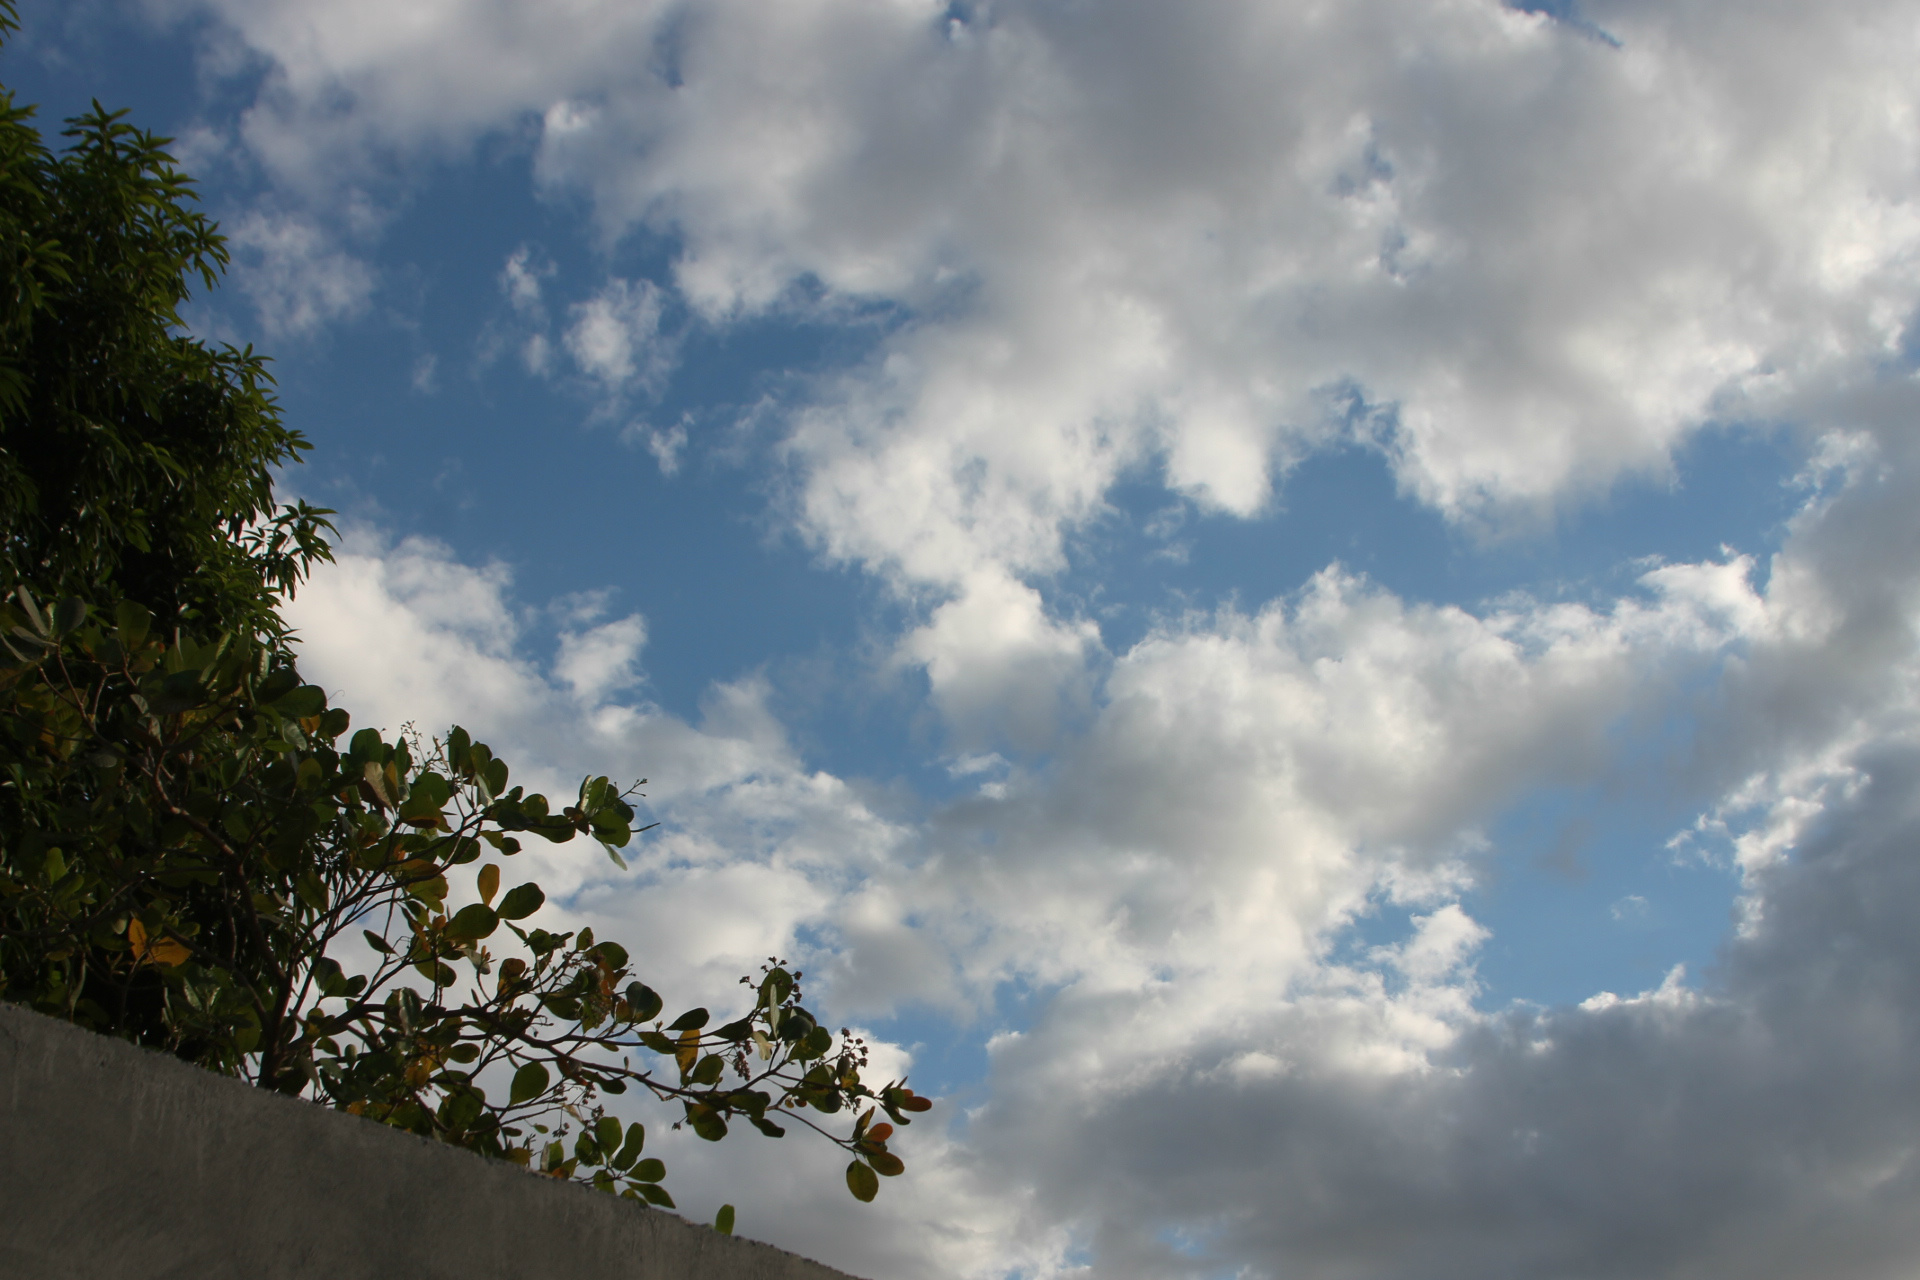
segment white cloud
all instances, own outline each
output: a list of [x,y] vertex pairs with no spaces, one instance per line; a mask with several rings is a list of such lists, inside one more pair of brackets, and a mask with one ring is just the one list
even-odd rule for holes
[[664,476],[671,477],[678,473],[682,453],[688,441],[688,434],[683,422],[666,430],[652,429],[646,433],[647,446]]
[[633,281],[615,278],[603,285],[592,298],[569,308],[570,323],[563,342],[581,372],[600,382],[610,393],[633,387],[655,387],[671,365],[670,349],[660,333],[662,302],[660,289],[648,280]]
[[610,695],[630,687],[638,680],[638,661],[646,636],[645,622],[637,614],[578,632],[564,632],[554,665],[556,676],[570,687],[577,698],[589,703],[604,702]]
[[239,289],[252,301],[264,330],[275,336],[306,336],[327,324],[363,314],[377,284],[376,272],[367,262],[333,245],[325,232],[308,219],[296,215],[251,212],[225,228],[234,252],[234,277]]
[[1062,715],[1083,707],[1088,698],[1087,655],[1099,645],[1097,631],[1089,624],[1065,627],[1048,619],[1039,591],[996,574],[982,573],[969,578],[956,598],[934,609],[926,623],[899,642],[898,655],[926,670],[934,702],[953,732],[962,740],[1003,736],[1028,749],[1052,745]]
[[[481,0],[387,11],[352,0],[205,3],[277,68],[246,124],[254,150],[290,184],[452,145],[538,117],[544,180],[587,191],[610,238],[641,223],[682,239],[674,280],[690,304],[714,321],[792,305],[794,287],[811,281],[833,299],[887,299],[914,316],[869,367],[825,387],[793,437],[807,528],[828,550],[949,593],[970,572],[1047,573],[1059,564],[1061,530],[1096,513],[1116,476],[1149,464],[1202,506],[1247,514],[1268,501],[1273,475],[1322,441],[1348,432],[1356,392],[1409,490],[1459,516],[1556,501],[1666,466],[1673,446],[1708,418],[1769,417],[1787,396],[1834,374],[1868,369],[1894,351],[1920,296],[1920,147],[1906,6],[1883,0],[1832,7],[1597,4],[1589,15],[1619,43],[1487,0],[1414,6],[1367,0],[1335,8],[1212,0],[1196,5],[1003,3],[956,13],[932,0],[815,0],[778,9],[730,0],[673,8],[579,0],[530,16]],[[576,318],[575,354],[590,373],[625,378],[640,344],[611,301]]]
[[555,274],[557,269],[551,261],[537,254],[531,246],[521,245],[507,259],[500,274],[499,285],[514,310],[521,315],[545,325],[546,313],[543,303],[543,284]]

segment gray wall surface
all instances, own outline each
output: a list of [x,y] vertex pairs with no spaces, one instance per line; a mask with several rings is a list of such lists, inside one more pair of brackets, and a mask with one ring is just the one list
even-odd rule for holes
[[630,1201],[530,1175],[516,1168],[299,1100],[271,1095],[172,1059],[0,1002],[0,1276],[7,1280],[323,1277],[327,1280],[490,1280],[491,1276],[533,1280],[847,1280],[843,1273],[763,1244],[729,1237]]

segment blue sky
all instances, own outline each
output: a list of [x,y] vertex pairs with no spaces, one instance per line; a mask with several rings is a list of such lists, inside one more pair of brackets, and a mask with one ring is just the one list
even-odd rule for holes
[[[1920,1101],[1887,1058],[1920,1033],[1912,943],[1880,908],[1902,905],[1916,701],[1912,320],[1920,301],[1920,152],[1910,12],[1865,0],[1806,16],[1789,6],[1439,3],[935,4],[889,1],[370,5],[355,0],[27,0],[5,82],[54,119],[97,97],[177,142],[236,252],[227,285],[192,309],[196,330],[270,352],[287,416],[316,446],[285,487],[343,513],[341,555],[292,604],[310,670],[366,723],[472,726],[535,778],[645,774],[661,829],[631,875],[553,855],[554,913],[634,938],[666,986],[715,1000],[764,954],[798,956],[830,1016],[862,1026],[948,1106],[875,1208],[845,1205],[805,1177],[820,1152],[689,1148],[684,1200],[740,1202],[745,1230],[869,1276],[1895,1275],[1911,1269]],[[1862,1126],[1834,1095],[1872,1101],[1881,1123]]]

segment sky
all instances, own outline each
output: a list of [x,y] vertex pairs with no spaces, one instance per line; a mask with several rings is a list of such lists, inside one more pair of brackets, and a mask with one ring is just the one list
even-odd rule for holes
[[895,1143],[910,1171],[858,1206],[827,1144],[659,1135],[690,1217],[736,1202],[742,1231],[876,1280],[1908,1277],[1920,1270],[1920,516],[1920,11],[1893,0],[1587,0],[1516,8],[1489,0],[544,0],[26,0],[0,78],[53,122],[98,99],[167,136],[231,241],[233,270],[187,314],[195,333],[271,354],[285,416],[315,447],[279,488],[340,512],[338,554],[288,604],[308,673],[366,725],[466,726],[538,784],[647,777],[648,833],[626,872],[567,846],[521,855],[550,890],[549,920],[623,939],[670,1003],[724,1002],[767,955],[801,966],[812,1004],[941,1104]]

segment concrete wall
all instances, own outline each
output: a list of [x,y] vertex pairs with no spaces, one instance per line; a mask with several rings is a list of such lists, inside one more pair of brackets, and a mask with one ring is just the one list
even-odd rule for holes
[[267,1094],[168,1058],[0,1002],[0,1276],[8,1280],[142,1280],[309,1277],[327,1280],[487,1280],[494,1276],[526,1280],[846,1280],[843,1273],[763,1244],[730,1238],[636,1203],[554,1181],[310,1103]]

